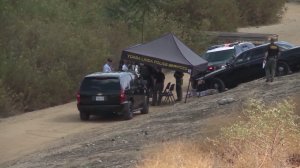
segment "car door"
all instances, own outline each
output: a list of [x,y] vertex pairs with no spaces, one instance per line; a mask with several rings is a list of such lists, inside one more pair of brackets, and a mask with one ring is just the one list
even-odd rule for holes
[[263,66],[263,62],[265,55],[266,51],[266,47],[264,46],[256,48],[253,50],[252,51],[250,55],[249,54],[247,60],[249,60],[247,64],[248,68],[248,72],[247,73],[249,74],[247,79],[244,81],[251,81],[262,77],[266,74],[265,73]]
[[284,61],[288,63],[290,65],[300,65],[300,47],[296,47],[298,48],[293,48],[282,52],[280,58],[279,56],[279,61],[283,60]]
[[250,58],[252,51],[248,50],[249,51],[244,52],[238,56],[235,60],[233,64],[234,66],[234,68],[231,75],[233,76],[232,79],[234,79],[237,84],[245,82],[249,78],[251,71],[249,71],[249,64]]
[[264,76],[264,70],[262,66],[266,49],[265,46],[261,46],[247,51],[241,54],[240,58],[237,58],[236,61],[235,65],[236,67],[236,75],[239,79],[237,80],[241,83],[248,82],[259,78],[263,76]]

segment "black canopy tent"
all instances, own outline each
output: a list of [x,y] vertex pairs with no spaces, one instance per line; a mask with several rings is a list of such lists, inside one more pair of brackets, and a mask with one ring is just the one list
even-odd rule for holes
[[207,61],[203,59],[195,53],[179,40],[177,37],[170,33],[150,42],[143,44],[137,45],[123,50],[121,59],[127,60],[131,60],[137,62],[141,62],[146,64],[155,65],[165,68],[170,69],[181,71],[183,72],[196,74],[203,71],[207,69]]
[[[207,68],[207,61],[203,59],[189,48],[183,43],[175,36],[173,34],[169,33],[157,39],[144,44],[140,44],[126,49],[122,51],[121,60],[129,60],[146,64],[150,65],[154,65],[165,68],[179,71],[191,74],[191,76],[195,75],[206,70]],[[188,91],[190,84],[189,82]]]

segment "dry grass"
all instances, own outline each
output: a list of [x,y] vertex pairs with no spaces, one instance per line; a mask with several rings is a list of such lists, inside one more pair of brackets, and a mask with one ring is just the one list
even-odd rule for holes
[[244,111],[244,116],[235,124],[229,127],[222,129],[221,134],[218,138],[210,139],[208,143],[202,144],[186,141],[180,141],[170,142],[163,144],[156,148],[144,152],[145,159],[136,167],[141,168],[198,168],[216,167],[251,168],[256,167],[260,168],[289,167],[300,167],[300,128],[297,122],[298,115],[294,115],[299,111],[300,104],[299,97],[295,97],[292,101],[277,102],[269,106],[260,101],[252,100],[248,102],[248,106]]
[[296,95],[293,99],[293,102],[295,102],[295,115],[296,113],[299,117],[300,115],[300,95],[297,96]]
[[227,128],[223,129],[221,138],[215,141],[215,151],[228,167],[243,167],[247,168],[254,167],[287,167],[291,164],[288,160],[292,155],[299,154],[300,148],[299,142],[300,136],[299,127],[295,121],[298,117],[295,113],[295,104],[291,101],[275,102],[270,105],[266,105],[261,101],[251,100],[244,112],[244,120],[240,121],[232,126]]
[[145,158],[140,165],[137,166],[137,168],[211,168],[213,165],[213,160],[210,154],[206,152],[203,152],[202,148],[198,145],[195,143],[183,141],[176,141],[174,142],[170,142],[163,144],[158,147],[154,149],[150,149],[147,151],[145,151],[144,158]]

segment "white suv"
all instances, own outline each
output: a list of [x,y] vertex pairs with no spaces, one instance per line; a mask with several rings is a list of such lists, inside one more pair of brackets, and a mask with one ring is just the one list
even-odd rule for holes
[[249,42],[240,42],[238,43],[233,43],[220,45],[214,46],[208,49],[204,55],[202,57],[206,60],[208,61],[208,67],[207,72],[211,72],[221,68],[225,67],[227,62],[231,59],[235,57],[241,53],[245,51],[255,47],[255,46],[253,43]]

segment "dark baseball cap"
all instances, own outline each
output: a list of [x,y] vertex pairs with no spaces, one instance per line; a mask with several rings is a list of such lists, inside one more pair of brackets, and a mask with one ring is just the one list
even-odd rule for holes
[[108,62],[112,62],[112,59],[108,58],[107,60]]

